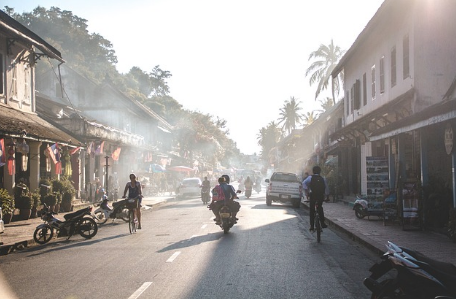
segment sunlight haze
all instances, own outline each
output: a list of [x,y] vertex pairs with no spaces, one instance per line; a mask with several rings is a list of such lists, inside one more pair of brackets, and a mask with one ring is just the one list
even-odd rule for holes
[[243,154],[259,154],[260,148],[257,144],[258,130],[279,118],[279,110],[292,96],[301,101],[302,113],[320,109],[320,103],[314,99],[316,86],[309,86],[309,79],[304,76],[309,64],[309,54],[319,48],[320,44],[328,44],[332,41],[344,50],[348,49],[380,6],[383,0],[284,0],[278,1],[248,0],[217,1],[211,0],[156,0],[106,1],[88,0],[68,1],[44,0],[39,1],[23,0],[2,0],[2,9],[6,6],[13,8],[17,13],[30,12],[39,5],[48,9],[52,6],[69,11],[81,18],[86,19],[90,33],[97,33],[112,42],[118,61],[117,68],[120,73],[127,73],[134,65],[149,73],[157,64],[164,70],[171,72],[172,76],[168,81],[172,96],[187,109],[213,115],[227,120],[231,138],[235,141]]

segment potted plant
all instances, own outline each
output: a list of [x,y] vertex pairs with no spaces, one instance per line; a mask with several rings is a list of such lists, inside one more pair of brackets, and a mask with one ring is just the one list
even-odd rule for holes
[[14,200],[13,196],[10,195],[6,189],[0,189],[0,198],[1,206],[3,214],[3,220],[5,224],[8,224],[12,220],[14,209],[15,203],[14,205]]
[[36,218],[37,216],[37,211],[39,207],[41,204],[41,200],[40,191],[38,187],[34,192],[31,193],[32,203],[31,218]]
[[56,203],[54,208],[54,212],[56,213],[60,212],[60,207],[62,200],[62,196],[64,189],[64,185],[63,180],[57,179],[57,178],[51,181],[52,191],[56,196]]
[[72,203],[74,196],[76,193],[76,191],[72,183],[67,177],[63,177],[62,180],[62,194],[63,192],[62,198],[61,209],[63,212],[67,212],[71,211],[72,207]]
[[33,201],[31,196],[22,196],[16,200],[15,201],[15,207],[20,210],[19,219],[20,220],[27,220],[30,218],[31,214],[31,210],[33,205]]
[[57,202],[57,199],[56,194],[52,193],[47,195],[43,198],[43,204],[46,204],[49,208],[50,211],[53,211],[55,206]]

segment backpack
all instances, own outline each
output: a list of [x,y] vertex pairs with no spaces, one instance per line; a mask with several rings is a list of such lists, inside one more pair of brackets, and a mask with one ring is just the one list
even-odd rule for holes
[[323,178],[319,175],[312,175],[312,177],[309,185],[311,192],[311,193],[315,200],[316,199],[322,199],[324,198],[326,186]]
[[214,201],[218,201],[225,200],[225,195],[223,190],[221,186],[219,185],[217,185],[213,188],[212,193],[212,200]]

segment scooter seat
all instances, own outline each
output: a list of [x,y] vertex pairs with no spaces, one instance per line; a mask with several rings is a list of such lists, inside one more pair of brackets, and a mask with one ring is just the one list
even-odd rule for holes
[[90,207],[86,208],[85,208],[72,213],[67,213],[69,214],[64,215],[64,219],[67,220],[69,220],[79,216],[87,213],[90,212]]
[[112,203],[112,205],[114,209],[119,206],[121,205],[125,205],[126,203],[126,199],[125,199]]

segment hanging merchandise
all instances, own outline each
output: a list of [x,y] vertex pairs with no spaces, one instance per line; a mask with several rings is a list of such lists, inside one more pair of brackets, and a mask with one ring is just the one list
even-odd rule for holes
[[15,173],[15,153],[14,146],[10,146],[8,150],[8,171],[9,175],[14,175]]
[[6,163],[6,155],[4,143],[4,139],[0,139],[0,167],[5,165]]
[[26,172],[28,168],[28,155],[26,154],[22,154],[22,161],[21,170],[24,172]]
[[68,151],[66,151],[63,156],[63,159],[65,163],[64,170],[64,175],[68,177],[71,177],[72,173],[71,163],[70,159],[70,155],[69,155]]
[[16,146],[16,151],[25,155],[29,153],[29,147],[25,140],[25,138],[21,143]]

